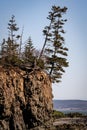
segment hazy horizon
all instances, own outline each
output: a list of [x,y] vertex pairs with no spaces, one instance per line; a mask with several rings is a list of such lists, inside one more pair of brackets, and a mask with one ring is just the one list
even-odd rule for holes
[[80,101],[87,101],[87,100],[81,99],[52,99],[55,100],[61,101],[65,100],[64,101],[66,100],[75,101],[73,100],[77,101],[75,100]]

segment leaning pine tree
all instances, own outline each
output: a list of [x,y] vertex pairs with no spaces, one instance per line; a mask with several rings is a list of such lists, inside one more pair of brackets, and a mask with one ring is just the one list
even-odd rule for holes
[[60,82],[61,77],[62,79],[62,74],[65,72],[64,67],[68,67],[68,63],[66,58],[67,54],[68,48],[66,48],[64,42],[65,44],[65,41],[63,35],[65,32],[63,28],[64,23],[68,20],[64,19],[63,20],[63,15],[66,13],[67,9],[66,7],[61,8],[58,6],[59,7],[53,6],[52,5],[52,9],[50,13],[49,11],[49,16],[46,18],[50,20],[50,23],[48,27],[47,25],[43,31],[44,35],[45,35],[45,39],[43,47],[39,57],[40,59],[44,57],[45,61],[45,68],[49,75],[51,76],[53,83],[56,82]]

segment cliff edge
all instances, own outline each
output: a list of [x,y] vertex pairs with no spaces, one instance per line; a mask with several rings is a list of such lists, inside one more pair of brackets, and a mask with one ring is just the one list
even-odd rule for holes
[[9,67],[7,68],[0,66],[0,130],[27,130],[34,129],[39,126],[45,128],[49,126],[52,120],[51,116],[53,108],[53,104],[52,99],[53,98],[52,93],[51,81],[49,77],[46,73],[41,70],[32,70],[29,72],[23,70],[16,67]]

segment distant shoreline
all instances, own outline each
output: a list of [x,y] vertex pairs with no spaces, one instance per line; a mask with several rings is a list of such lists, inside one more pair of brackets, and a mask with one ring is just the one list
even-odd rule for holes
[[66,114],[67,113],[75,113],[76,112],[81,113],[87,115],[87,101],[85,100],[53,100],[54,111],[55,110],[60,111]]
[[87,101],[86,99],[53,99],[53,101]]
[[80,113],[86,115],[87,115],[87,111],[82,111],[84,110],[80,111],[72,111],[74,110],[70,111],[71,110],[67,111],[65,110],[63,111],[58,109],[54,109],[54,110],[62,112],[65,114],[72,113]]

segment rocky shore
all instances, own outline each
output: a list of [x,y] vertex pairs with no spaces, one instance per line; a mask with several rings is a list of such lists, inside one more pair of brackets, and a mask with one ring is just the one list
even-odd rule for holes
[[64,118],[60,118],[55,120],[53,124],[54,127],[53,130],[87,130],[87,117],[76,117],[72,118],[70,117],[66,117]]
[[87,130],[87,117],[73,117],[75,118],[68,117],[64,117],[66,118],[62,118],[56,119],[54,120],[53,125],[47,127],[43,127],[43,125],[41,128],[41,126],[33,128],[34,129],[29,129],[32,130]]

